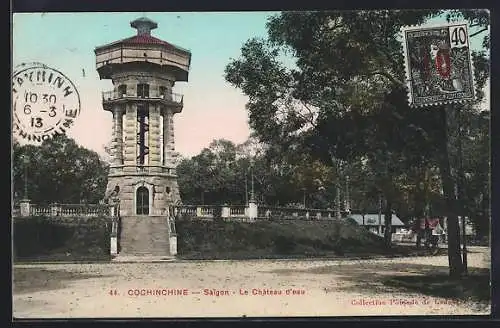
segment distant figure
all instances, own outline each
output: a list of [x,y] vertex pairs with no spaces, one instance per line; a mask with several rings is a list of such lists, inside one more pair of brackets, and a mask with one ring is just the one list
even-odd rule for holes
[[441,223],[442,221],[444,225],[444,219],[443,217],[439,217],[438,219],[438,223],[436,227],[433,232],[441,242],[445,243],[446,239],[446,232],[442,226]]
[[424,233],[425,235],[426,224],[426,220],[421,218],[417,218],[413,223],[413,225],[411,228],[411,232],[416,235],[416,248],[420,248],[422,238],[425,238]]
[[120,188],[117,184],[112,191],[107,195],[105,195],[104,199],[108,204],[110,200],[113,201],[115,201],[117,198],[120,191]]
[[117,184],[111,193],[110,196],[112,198],[113,198],[117,197],[119,193],[120,189],[120,188]]
[[440,228],[439,222],[439,218],[431,218],[429,217],[426,219],[427,221],[426,242],[425,243],[426,247],[437,247],[439,239],[437,232],[438,231],[438,227]]
[[424,218],[417,219],[414,223],[412,228],[412,232],[416,234],[417,238],[416,239],[416,247],[420,249],[422,239],[424,239],[424,245],[427,247],[433,246],[437,246],[439,238],[437,234],[441,234],[442,228],[439,223],[439,218],[424,217]]

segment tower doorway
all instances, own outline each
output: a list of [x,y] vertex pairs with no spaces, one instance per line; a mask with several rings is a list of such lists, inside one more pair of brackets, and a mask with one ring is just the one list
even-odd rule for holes
[[149,215],[149,191],[147,187],[142,186],[137,189],[136,194],[136,211],[137,215]]

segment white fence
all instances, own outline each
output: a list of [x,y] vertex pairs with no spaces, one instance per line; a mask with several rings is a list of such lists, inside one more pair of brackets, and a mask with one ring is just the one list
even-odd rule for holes
[[62,204],[40,205],[26,203],[22,203],[20,206],[20,210],[13,211],[13,216],[64,216],[68,217],[75,216],[83,216],[90,217],[107,216],[114,217],[118,215],[116,205],[100,204]]
[[251,203],[248,205],[223,205],[219,206],[209,205],[183,205],[175,207],[176,215],[189,219],[211,220],[215,218],[221,218],[226,220],[245,221],[252,221],[258,219],[262,220],[283,219],[295,219],[318,220],[330,220],[335,219],[335,211],[330,209],[315,209],[284,207],[275,207]]
[[[335,219],[335,211],[330,209],[314,209],[287,207],[275,207],[251,203],[247,205],[183,205],[174,207],[176,216],[192,219],[211,220],[215,218],[222,218],[228,220],[233,220],[252,221],[258,219],[262,220],[283,219],[329,220]],[[25,203],[20,205],[20,209],[13,212],[14,216],[85,216],[89,217],[104,216],[109,216],[113,217],[118,216],[116,205],[100,204],[62,204],[40,205]],[[155,215],[167,215],[167,212],[163,211],[160,213],[155,213]]]

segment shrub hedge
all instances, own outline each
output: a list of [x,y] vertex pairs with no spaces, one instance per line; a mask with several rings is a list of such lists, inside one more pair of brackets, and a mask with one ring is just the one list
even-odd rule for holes
[[383,240],[373,234],[358,226],[343,222],[331,221],[316,221],[294,220],[259,221],[252,223],[229,221],[204,221],[179,219],[176,223],[178,235],[178,254],[181,258],[204,259],[225,259],[262,258],[330,256],[341,256],[347,253],[385,253]]
[[14,260],[89,260],[110,260],[110,247],[111,219],[103,217],[94,217],[90,218],[80,217],[54,217],[36,216],[34,217],[17,217],[13,219],[13,250]]

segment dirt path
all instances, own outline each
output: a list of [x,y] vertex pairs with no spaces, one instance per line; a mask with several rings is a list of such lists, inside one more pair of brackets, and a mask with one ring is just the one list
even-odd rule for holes
[[[393,287],[383,282],[389,279],[426,274],[447,274],[447,258],[443,256],[352,261],[273,261],[269,260],[145,263],[14,265],[14,288],[13,303],[14,317],[20,318],[129,317],[190,317],[265,316],[348,316],[371,315],[421,315],[488,314],[489,310],[485,303],[479,304],[410,291],[399,286]],[[484,258],[488,248],[477,248],[469,256],[469,268],[488,268]]]

